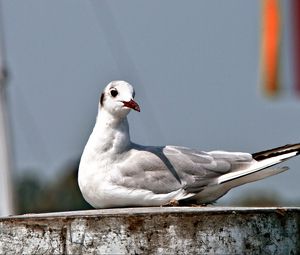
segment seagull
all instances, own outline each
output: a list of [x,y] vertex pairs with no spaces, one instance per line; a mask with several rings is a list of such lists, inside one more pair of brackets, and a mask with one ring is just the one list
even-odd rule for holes
[[92,132],[84,149],[80,162],[78,176],[78,183],[84,199],[95,208],[133,207],[175,205],[203,205],[213,203],[233,188],[248,183],[253,182],[286,171],[288,167],[275,167],[275,165],[299,154],[300,150],[300,143],[280,147],[251,154],[242,152],[213,151],[207,152],[180,146],[144,146],[131,142],[127,115],[132,110],[140,112],[140,107],[134,100],[135,94],[134,87],[125,81],[112,81],[105,88],[100,97],[96,122]]

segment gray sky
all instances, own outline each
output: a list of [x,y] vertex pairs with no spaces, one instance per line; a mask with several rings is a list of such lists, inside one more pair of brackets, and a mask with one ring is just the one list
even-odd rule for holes
[[[270,100],[264,97],[258,88],[259,80],[260,1],[238,0],[142,1],[138,0],[124,1],[91,1],[69,0],[60,1],[30,0],[25,1],[11,0],[2,0],[7,61],[11,76],[8,91],[16,173],[33,169],[48,177],[59,176],[67,163],[79,158],[94,124],[100,92],[110,80],[124,79],[133,84],[136,90],[136,98],[141,107],[141,113],[130,113],[131,135],[133,140],[141,144],[162,145],[166,144],[181,145],[206,150],[218,149],[253,152],[300,141],[299,137],[300,123],[299,119],[300,102],[289,88],[285,90],[280,100]],[[224,200],[234,198],[244,192],[259,190],[272,190],[285,199],[300,199],[300,158],[294,158],[288,164],[291,169],[285,173],[232,191]],[[292,87],[289,40],[288,6],[283,4],[284,21],[282,56],[282,80],[285,87]]]

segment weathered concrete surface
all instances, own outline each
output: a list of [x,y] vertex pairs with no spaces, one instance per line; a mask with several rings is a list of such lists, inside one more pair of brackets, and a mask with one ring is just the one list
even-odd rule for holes
[[300,254],[300,208],[231,208],[209,207],[204,208],[184,207],[172,207],[170,208],[134,208],[80,211],[70,212],[24,215],[4,218],[0,218],[0,254]]

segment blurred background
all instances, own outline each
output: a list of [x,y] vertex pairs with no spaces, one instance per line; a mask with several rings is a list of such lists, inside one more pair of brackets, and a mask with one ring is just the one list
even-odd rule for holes
[[[77,183],[77,171],[81,154],[94,125],[101,91],[111,80],[123,79],[134,85],[136,92],[136,101],[141,105],[141,113],[132,112],[129,117],[132,140],[140,144],[157,145],[180,145],[205,150],[223,150],[253,152],[300,141],[300,100],[298,71],[299,66],[299,35],[297,31],[297,20],[296,1],[258,0],[254,1],[242,0],[139,1],[69,0],[57,1],[35,0],[1,0],[1,63],[3,70],[1,88],[1,126],[2,138],[0,147],[2,214],[75,210],[91,208],[82,199]],[[234,189],[218,201],[216,205],[283,206],[300,206],[300,158],[295,158],[286,163],[291,169],[282,174]]]

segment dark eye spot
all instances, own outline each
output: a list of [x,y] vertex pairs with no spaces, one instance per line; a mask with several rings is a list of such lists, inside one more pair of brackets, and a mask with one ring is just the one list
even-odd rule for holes
[[118,91],[115,89],[114,89],[110,91],[110,93],[112,97],[116,97],[118,95]]

